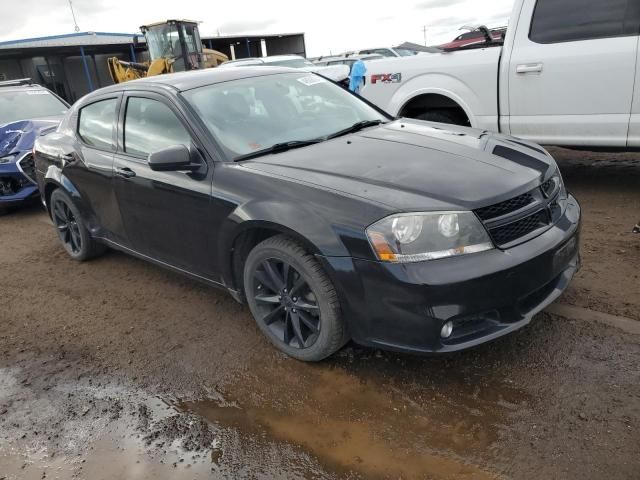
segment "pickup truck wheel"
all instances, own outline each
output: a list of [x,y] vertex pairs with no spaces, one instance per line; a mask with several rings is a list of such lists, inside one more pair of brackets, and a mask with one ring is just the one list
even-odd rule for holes
[[79,211],[71,199],[64,191],[57,189],[52,194],[50,200],[52,220],[56,228],[59,237],[65,249],[71,258],[78,261],[84,261],[101,255],[107,248],[93,239],[87,229]]
[[245,263],[243,280],[246,298],[257,325],[275,346],[288,355],[301,361],[319,361],[328,357],[344,345],[349,337],[343,320],[336,290],[320,264],[304,247],[284,234],[269,238],[258,245],[249,254]]
[[9,212],[8,208],[6,207],[0,206],[0,217],[8,214]]
[[455,114],[446,110],[430,110],[416,115],[416,119],[433,122],[458,125],[464,125],[457,117]]

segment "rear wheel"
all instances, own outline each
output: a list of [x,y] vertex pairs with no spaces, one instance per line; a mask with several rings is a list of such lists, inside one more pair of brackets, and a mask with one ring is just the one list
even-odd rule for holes
[[74,259],[78,261],[84,261],[102,254],[107,248],[103,245],[98,243],[91,237],[77,208],[69,196],[63,191],[59,189],[53,192],[50,198],[50,206],[52,219],[57,231],[59,237],[67,253]]
[[9,209],[6,207],[0,206],[0,217],[8,214],[9,213]]
[[294,358],[305,361],[319,361],[331,355],[346,343],[348,336],[341,314],[337,294],[333,285],[317,260],[304,249],[300,244],[285,236],[277,236],[268,239],[256,246],[250,253],[245,263],[244,272],[244,289],[249,306],[259,328],[279,349]]

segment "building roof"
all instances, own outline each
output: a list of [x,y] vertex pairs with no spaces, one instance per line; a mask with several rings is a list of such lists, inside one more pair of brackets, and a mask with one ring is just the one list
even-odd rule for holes
[[221,40],[254,39],[268,39],[285,37],[300,36],[305,36],[304,32],[299,32],[295,33],[291,33],[269,34],[246,34],[215,36],[201,36],[201,40]]
[[0,42],[0,50],[40,48],[66,47],[73,46],[93,46],[123,44],[132,44],[134,36],[138,36],[139,40],[144,41],[144,36],[140,34],[100,32],[79,32],[77,33],[23,39]]

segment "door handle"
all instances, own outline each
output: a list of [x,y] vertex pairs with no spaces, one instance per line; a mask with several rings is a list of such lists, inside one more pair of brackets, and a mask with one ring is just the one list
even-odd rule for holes
[[124,178],[131,178],[136,176],[136,174],[134,171],[127,167],[122,167],[124,168],[116,168],[115,173],[117,173],[115,174]]
[[531,73],[537,73],[542,72],[543,68],[543,64],[541,63],[534,63],[530,64],[523,64],[517,65],[516,69],[516,73],[520,74]]

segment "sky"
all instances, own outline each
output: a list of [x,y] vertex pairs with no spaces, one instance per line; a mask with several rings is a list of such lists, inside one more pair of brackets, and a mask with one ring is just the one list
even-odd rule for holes
[[[94,31],[136,33],[140,25],[173,18],[183,18],[200,21],[200,35],[266,34],[304,32],[308,56],[335,54],[350,50],[396,45],[406,41],[424,44],[424,27],[428,45],[436,45],[453,39],[460,33],[459,28],[464,25],[486,25],[490,27],[506,25],[510,14],[513,0],[369,0],[365,2],[334,0],[299,1],[269,0],[210,1],[193,0],[72,0],[80,31]],[[0,0],[2,19],[0,41],[72,33],[74,26],[68,0]]]

